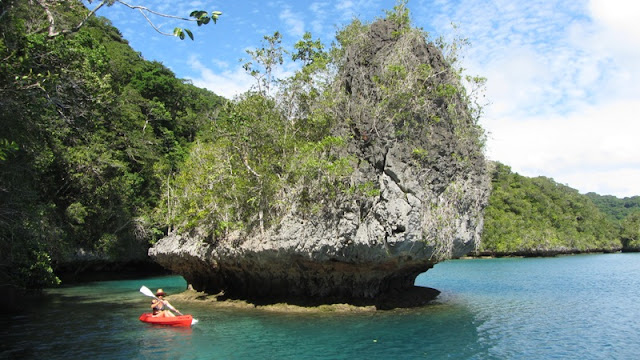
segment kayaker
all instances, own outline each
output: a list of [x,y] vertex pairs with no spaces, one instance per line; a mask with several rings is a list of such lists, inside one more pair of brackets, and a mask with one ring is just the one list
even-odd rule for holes
[[180,312],[174,308],[167,300],[164,300],[164,296],[167,294],[161,289],[157,289],[155,296],[158,298],[152,300],[151,308],[152,308],[154,318],[155,317],[176,317],[169,309],[173,309],[175,312]]

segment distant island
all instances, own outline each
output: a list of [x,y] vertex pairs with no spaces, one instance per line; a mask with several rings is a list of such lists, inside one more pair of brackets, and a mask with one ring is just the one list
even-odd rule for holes
[[492,190],[488,206],[485,210],[485,224],[481,245],[473,254],[478,255],[506,256],[513,255],[536,256],[549,256],[559,254],[594,252],[636,251],[640,250],[640,196],[620,199],[610,195],[602,196],[594,193],[582,194],[568,186],[560,184],[549,178],[543,177],[528,178],[513,172],[509,166],[496,162],[491,172]]

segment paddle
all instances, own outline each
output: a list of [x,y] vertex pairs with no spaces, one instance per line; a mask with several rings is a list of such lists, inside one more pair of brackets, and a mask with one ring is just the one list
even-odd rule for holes
[[[151,297],[152,297],[160,301],[162,301],[156,297],[151,290],[146,287],[147,286],[143,286],[140,288],[140,292],[145,295]],[[165,303],[170,309],[176,312],[180,315],[184,315],[182,313],[169,304],[167,303]]]

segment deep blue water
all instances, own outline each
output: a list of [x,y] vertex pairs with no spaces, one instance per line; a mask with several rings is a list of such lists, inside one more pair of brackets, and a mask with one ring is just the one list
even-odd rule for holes
[[416,279],[416,284],[440,289],[442,293],[434,303],[425,308],[361,314],[276,314],[259,311],[211,309],[199,304],[173,304],[184,313],[192,313],[200,322],[188,329],[151,326],[138,321],[137,317],[148,309],[149,299],[137,291],[143,284],[154,290],[160,286],[170,293],[182,291],[187,286],[180,276],[135,280],[98,282],[48,291],[45,299],[34,303],[23,314],[0,315],[0,358],[14,359],[636,359],[640,354],[640,254],[606,254],[529,259],[482,259],[449,261],[439,264]]

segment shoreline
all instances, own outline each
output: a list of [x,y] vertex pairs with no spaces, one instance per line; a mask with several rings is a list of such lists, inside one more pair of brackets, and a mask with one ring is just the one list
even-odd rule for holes
[[456,259],[477,259],[488,258],[486,259],[495,258],[524,258],[547,257],[551,258],[558,256],[584,255],[593,254],[605,254],[629,252],[636,252],[623,249],[598,249],[586,250],[564,249],[558,249],[554,250],[540,250],[508,252],[495,252],[489,251],[473,252]]

